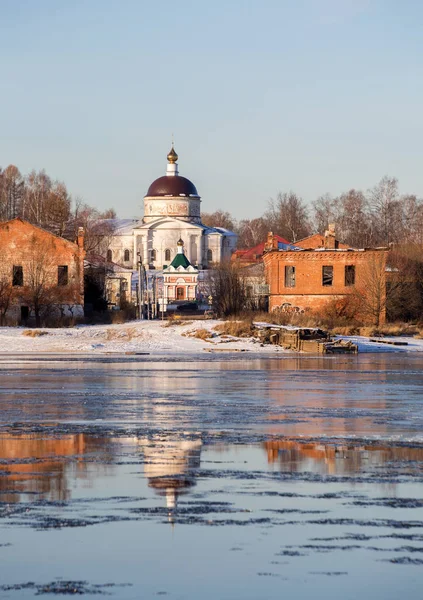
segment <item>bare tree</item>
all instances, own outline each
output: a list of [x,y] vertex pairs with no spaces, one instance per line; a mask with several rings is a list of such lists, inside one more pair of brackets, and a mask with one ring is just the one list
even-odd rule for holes
[[229,261],[218,266],[211,271],[209,275],[209,279],[210,291],[213,298],[213,305],[218,315],[223,316],[235,315],[241,312],[245,307],[247,297],[245,281],[238,266]]
[[374,227],[374,243],[387,245],[398,240],[398,226],[402,223],[401,207],[398,190],[398,179],[385,176],[369,193],[369,202],[371,210]]
[[336,224],[340,239],[344,242],[349,244],[353,247],[360,248],[368,247],[371,245],[373,236],[372,226],[372,221],[369,217],[369,207],[364,194],[360,190],[351,189],[350,191],[341,195],[336,202],[338,214]]
[[104,214],[109,215],[112,209],[110,209],[103,214],[85,203],[78,197],[75,202],[75,207],[71,218],[68,225],[65,237],[73,241],[77,238],[78,230],[82,226],[84,230],[84,248],[87,254],[91,254],[96,253],[105,256],[115,230],[114,218],[105,217]]
[[66,229],[66,225],[70,219],[71,205],[71,198],[64,183],[57,181],[52,181],[43,169],[41,172],[33,171],[25,178],[25,193],[20,215],[31,223],[38,225],[49,231],[58,235],[63,236]]
[[[368,255],[367,259],[361,266],[360,271],[360,278],[354,290],[353,294],[358,302],[360,316],[364,321],[369,322],[378,327],[385,319],[387,302],[386,283],[386,262],[387,252],[382,250],[380,251],[374,251]],[[393,292],[394,288],[390,291]]]
[[268,209],[264,216],[269,226],[269,229],[290,241],[295,242],[311,234],[311,226],[309,222],[307,208],[303,200],[292,191],[288,193],[279,193],[276,200],[270,199]]
[[225,211],[221,209],[219,209],[212,213],[202,213],[202,221],[206,226],[211,227],[221,227],[232,231],[235,229],[236,225],[235,221],[229,212]]
[[314,213],[314,231],[322,233],[327,230],[330,223],[338,223],[339,219],[339,213],[338,209],[337,198],[334,198],[328,194],[319,196],[312,204]]
[[269,227],[266,220],[262,217],[251,220],[247,219],[240,221],[238,228],[238,248],[245,249],[252,248],[257,245],[266,240]]
[[53,240],[47,241],[43,238],[33,235],[31,241],[27,262],[25,266],[25,275],[23,292],[23,296],[26,301],[35,314],[36,326],[41,326],[42,315],[47,313],[50,308],[57,302],[57,298],[61,291],[57,283],[57,267],[54,261],[55,251]]
[[18,168],[13,165],[9,165],[7,168],[0,172],[0,220],[7,220],[12,219],[20,215],[22,201],[24,194],[24,180]]
[[406,195],[401,197],[400,202],[402,210],[402,229],[401,242],[409,244],[423,244],[423,202],[414,195]]
[[423,246],[419,243],[406,243],[391,247],[389,254],[388,261],[389,268],[387,274],[387,313],[390,320],[401,320],[405,321],[414,320],[420,320],[423,312]]
[[0,267],[0,325],[2,326],[5,324],[6,316],[8,310],[12,302],[13,297],[14,293],[14,289],[12,285],[12,278],[11,267],[7,268],[3,263]]

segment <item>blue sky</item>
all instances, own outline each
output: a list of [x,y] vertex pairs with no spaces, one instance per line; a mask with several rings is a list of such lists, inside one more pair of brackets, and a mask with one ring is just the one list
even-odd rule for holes
[[422,165],[423,47],[423,3],[412,0],[213,0],[146,1],[142,0],[0,0],[0,86],[1,94],[0,165],[16,164],[23,173],[40,168],[66,183],[71,193],[100,208],[114,207],[121,217],[140,216],[143,196],[152,180],[164,174],[172,131],[179,160],[180,173],[191,179],[202,196],[202,211],[229,210],[237,218],[260,216],[276,192],[293,190],[309,201],[326,192],[337,194],[352,187],[368,189],[386,174],[399,177],[401,192],[423,195]]

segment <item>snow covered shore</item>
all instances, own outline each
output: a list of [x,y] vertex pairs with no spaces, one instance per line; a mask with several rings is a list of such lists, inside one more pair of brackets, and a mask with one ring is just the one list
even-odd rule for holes
[[[96,354],[113,353],[190,354],[199,354],[212,351],[224,354],[231,351],[238,352],[267,354],[292,353],[276,346],[270,345],[263,346],[254,338],[233,338],[219,335],[212,331],[220,321],[214,320],[205,320],[180,323],[166,326],[166,321],[135,321],[117,325],[79,326],[67,329],[46,329],[38,330],[43,334],[32,337],[24,332],[35,332],[24,328],[0,328],[0,354],[40,353],[92,353]],[[412,338],[385,338],[409,343],[403,346],[391,346],[386,344],[370,342],[368,338],[352,337],[346,338],[358,343],[360,352],[404,352],[423,351],[423,340]],[[199,339],[191,336],[198,329],[206,329],[214,334],[210,340]]]

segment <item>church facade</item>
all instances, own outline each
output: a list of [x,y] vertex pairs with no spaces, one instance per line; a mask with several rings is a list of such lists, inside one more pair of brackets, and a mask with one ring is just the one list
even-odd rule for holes
[[237,238],[236,234],[223,228],[209,228],[201,222],[201,198],[192,182],[179,174],[178,157],[173,147],[167,156],[167,167],[166,174],[152,182],[144,198],[144,216],[141,220],[117,219],[111,222],[113,230],[107,256],[108,261],[136,270],[140,259],[147,270],[160,270],[168,267],[178,252],[178,240],[183,239],[185,253],[190,263],[199,270],[207,269],[225,260],[229,260],[235,250]]

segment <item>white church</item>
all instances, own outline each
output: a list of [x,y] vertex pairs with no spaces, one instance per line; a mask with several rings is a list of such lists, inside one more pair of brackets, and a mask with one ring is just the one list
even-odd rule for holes
[[140,258],[146,270],[160,270],[168,268],[178,253],[178,241],[183,240],[183,251],[191,265],[200,270],[211,268],[212,266],[230,258],[236,247],[237,237],[235,233],[220,227],[213,228],[205,226],[201,221],[201,199],[194,184],[188,179],[179,175],[178,158],[173,146],[167,157],[167,167],[166,174],[152,182],[144,198],[144,217],[138,220],[124,219],[113,220],[114,231],[107,253],[107,260],[128,269],[137,270]]

